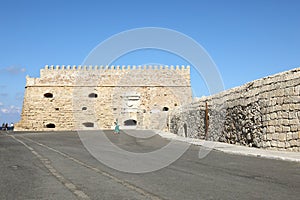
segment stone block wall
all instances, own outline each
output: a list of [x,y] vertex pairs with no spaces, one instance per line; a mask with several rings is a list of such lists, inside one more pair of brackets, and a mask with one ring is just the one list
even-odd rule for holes
[[[289,150],[296,151],[300,151],[300,68],[291,70],[250,82],[242,86],[238,87],[207,97],[203,97],[191,103],[173,111],[169,116],[169,127],[171,132],[188,137],[204,139],[261,148]],[[206,104],[207,102],[209,120],[206,122],[205,116]],[[207,133],[206,132],[206,125],[208,122]]]

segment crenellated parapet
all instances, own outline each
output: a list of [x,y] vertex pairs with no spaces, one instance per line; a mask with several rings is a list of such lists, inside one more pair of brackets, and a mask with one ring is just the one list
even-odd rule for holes
[[110,70],[108,69],[113,70],[189,70],[191,66],[187,65],[188,66],[182,65],[169,65],[137,65],[139,66],[133,65],[121,65],[123,66],[117,65],[99,65],[101,66],[95,65],[96,66],[88,65],[90,66],[83,65],[85,66],[79,65],[45,65],[44,69],[47,70]]
[[92,85],[115,86],[115,85],[144,86],[162,85],[167,86],[190,86],[190,66],[180,65],[93,65],[47,65],[40,70],[40,78],[27,78],[27,86],[41,86],[50,85],[54,86],[63,85],[67,86],[82,85],[90,86]]

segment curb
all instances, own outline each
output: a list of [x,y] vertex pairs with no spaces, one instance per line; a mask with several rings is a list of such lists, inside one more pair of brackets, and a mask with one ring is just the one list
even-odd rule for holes
[[169,139],[185,142],[195,145],[213,149],[222,152],[230,154],[247,156],[263,158],[279,160],[285,161],[298,162],[300,163],[300,152],[277,151],[275,150],[257,149],[259,148],[248,147],[231,144],[219,142],[209,141],[199,139],[191,138],[187,138],[180,136],[174,134],[169,132],[157,131],[157,134],[164,138]]

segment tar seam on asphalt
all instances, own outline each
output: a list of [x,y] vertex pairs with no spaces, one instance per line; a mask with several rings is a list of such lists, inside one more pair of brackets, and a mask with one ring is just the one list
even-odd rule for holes
[[141,188],[123,180],[118,178],[115,176],[98,168],[91,166],[67,154],[48,146],[41,143],[35,141],[31,139],[23,137],[24,136],[18,136],[20,137],[31,142],[36,144],[47,149],[57,153],[66,158],[80,165],[92,170],[105,176],[127,188],[140,194],[144,196],[153,200],[162,200],[164,199],[160,197]]
[[88,195],[86,194],[70,181],[68,180],[64,177],[51,165],[49,160],[38,153],[30,146],[26,144],[26,143],[12,135],[7,135],[9,136],[23,145],[28,149],[32,152],[31,153],[35,155],[41,162],[50,172],[56,179],[60,182],[69,190],[76,196],[80,199],[85,199],[89,200],[90,199]]

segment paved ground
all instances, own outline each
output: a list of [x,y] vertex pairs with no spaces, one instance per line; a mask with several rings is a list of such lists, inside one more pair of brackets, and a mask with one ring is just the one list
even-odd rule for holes
[[[12,133],[6,134],[2,132],[0,136],[0,199],[126,199],[259,199],[299,199],[300,193],[300,163],[255,157],[228,154],[220,151],[213,150],[203,159],[198,158],[199,150],[202,146],[191,145],[184,155],[172,164],[158,171],[140,174],[125,173],[109,168],[94,158],[84,147],[76,132]],[[148,152],[168,144],[169,140],[162,138],[158,135],[144,139],[137,139],[124,133],[113,135],[109,130],[98,134],[105,134],[110,140],[121,148],[134,152]]]

